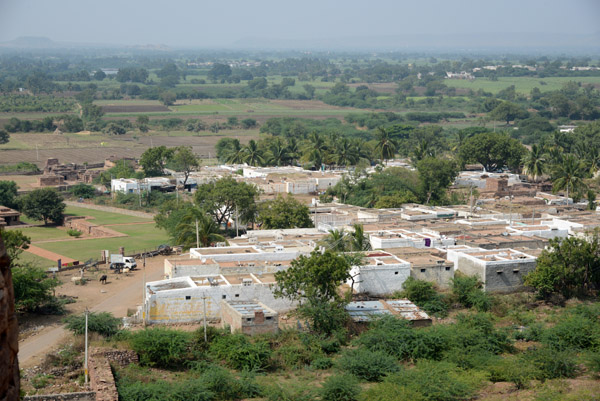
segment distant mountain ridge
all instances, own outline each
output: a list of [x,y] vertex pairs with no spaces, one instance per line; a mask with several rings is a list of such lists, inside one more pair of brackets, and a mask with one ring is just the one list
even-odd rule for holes
[[24,37],[20,37],[10,41],[0,42],[0,48],[25,49],[65,49],[106,48],[121,48],[142,50],[165,51],[169,51],[173,50],[169,46],[161,44],[133,45],[119,45],[104,43],[61,42],[58,42],[46,37],[28,36]]

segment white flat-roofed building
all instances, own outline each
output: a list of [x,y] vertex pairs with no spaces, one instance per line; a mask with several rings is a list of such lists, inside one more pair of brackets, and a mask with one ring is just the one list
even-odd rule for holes
[[373,251],[367,253],[365,265],[359,266],[353,266],[350,273],[352,277],[347,283],[356,293],[365,293],[378,296],[389,294],[402,290],[402,285],[406,279],[410,276],[410,263],[388,253]]
[[135,179],[129,179],[122,178],[118,179],[111,179],[111,192],[133,193],[137,193],[140,187],[139,182]]
[[523,279],[527,274],[535,269],[536,265],[536,257],[508,248],[503,249],[484,250],[476,249],[465,249],[460,251],[456,250],[448,251],[448,260],[455,259],[455,270],[469,276],[477,276],[482,283],[485,291],[496,292],[510,292],[518,290],[524,286]]

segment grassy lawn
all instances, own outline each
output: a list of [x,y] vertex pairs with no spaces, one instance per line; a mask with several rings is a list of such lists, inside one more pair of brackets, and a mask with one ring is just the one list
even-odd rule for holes
[[56,262],[52,260],[46,259],[28,252],[23,252],[18,258],[20,262],[25,263],[31,263],[37,266],[44,268],[56,266]]
[[103,239],[105,238],[58,242],[38,244],[39,247],[62,255],[83,261],[91,258],[100,259],[100,251],[106,249],[115,254],[121,246],[125,247],[125,252],[129,253],[146,249],[154,249],[161,244],[168,243],[168,238],[165,232],[155,227],[154,224],[145,224],[143,225],[117,226],[112,228],[117,231],[130,235],[130,237],[111,238]]
[[47,240],[56,239],[65,239],[72,238],[67,234],[66,229],[62,228],[63,229],[52,226],[46,227],[32,227],[20,229],[24,234],[30,237],[32,242]]
[[78,207],[67,206],[65,213],[66,215],[79,216],[88,216],[92,217],[91,221],[96,224],[100,225],[111,224],[121,224],[152,221],[152,219],[125,215],[123,214],[113,213]]

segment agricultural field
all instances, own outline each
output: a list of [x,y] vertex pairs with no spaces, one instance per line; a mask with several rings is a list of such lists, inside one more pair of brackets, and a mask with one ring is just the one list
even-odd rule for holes
[[600,77],[548,77],[544,78],[524,77],[498,77],[496,82],[486,78],[478,78],[472,81],[467,80],[447,79],[443,81],[447,86],[476,91],[480,89],[494,94],[514,84],[516,92],[524,94],[529,94],[532,89],[536,87],[542,92],[554,91],[561,89],[564,84],[570,81],[579,82],[583,85],[587,84],[591,84],[600,89]]

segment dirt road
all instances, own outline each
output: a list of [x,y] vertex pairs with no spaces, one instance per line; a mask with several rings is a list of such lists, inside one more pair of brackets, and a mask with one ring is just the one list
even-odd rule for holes
[[[130,273],[130,276],[120,275],[103,270],[93,273],[86,273],[86,277],[90,278],[90,282],[84,286],[76,285],[70,281],[70,275],[76,274],[72,272],[63,273],[60,278],[64,283],[57,291],[57,295],[67,295],[77,297],[77,302],[68,306],[69,312],[76,313],[81,313],[86,307],[95,312],[104,311],[109,312],[118,317],[126,317],[128,309],[135,309],[142,301],[144,277],[146,281],[155,281],[163,278],[164,256],[146,260],[146,269],[141,268],[142,262],[138,261],[140,269]],[[46,354],[70,334],[64,328],[63,324],[58,323],[48,326],[19,342],[19,363],[22,368],[39,364]],[[109,278],[107,285],[99,284],[98,277],[103,274],[107,274]]]

